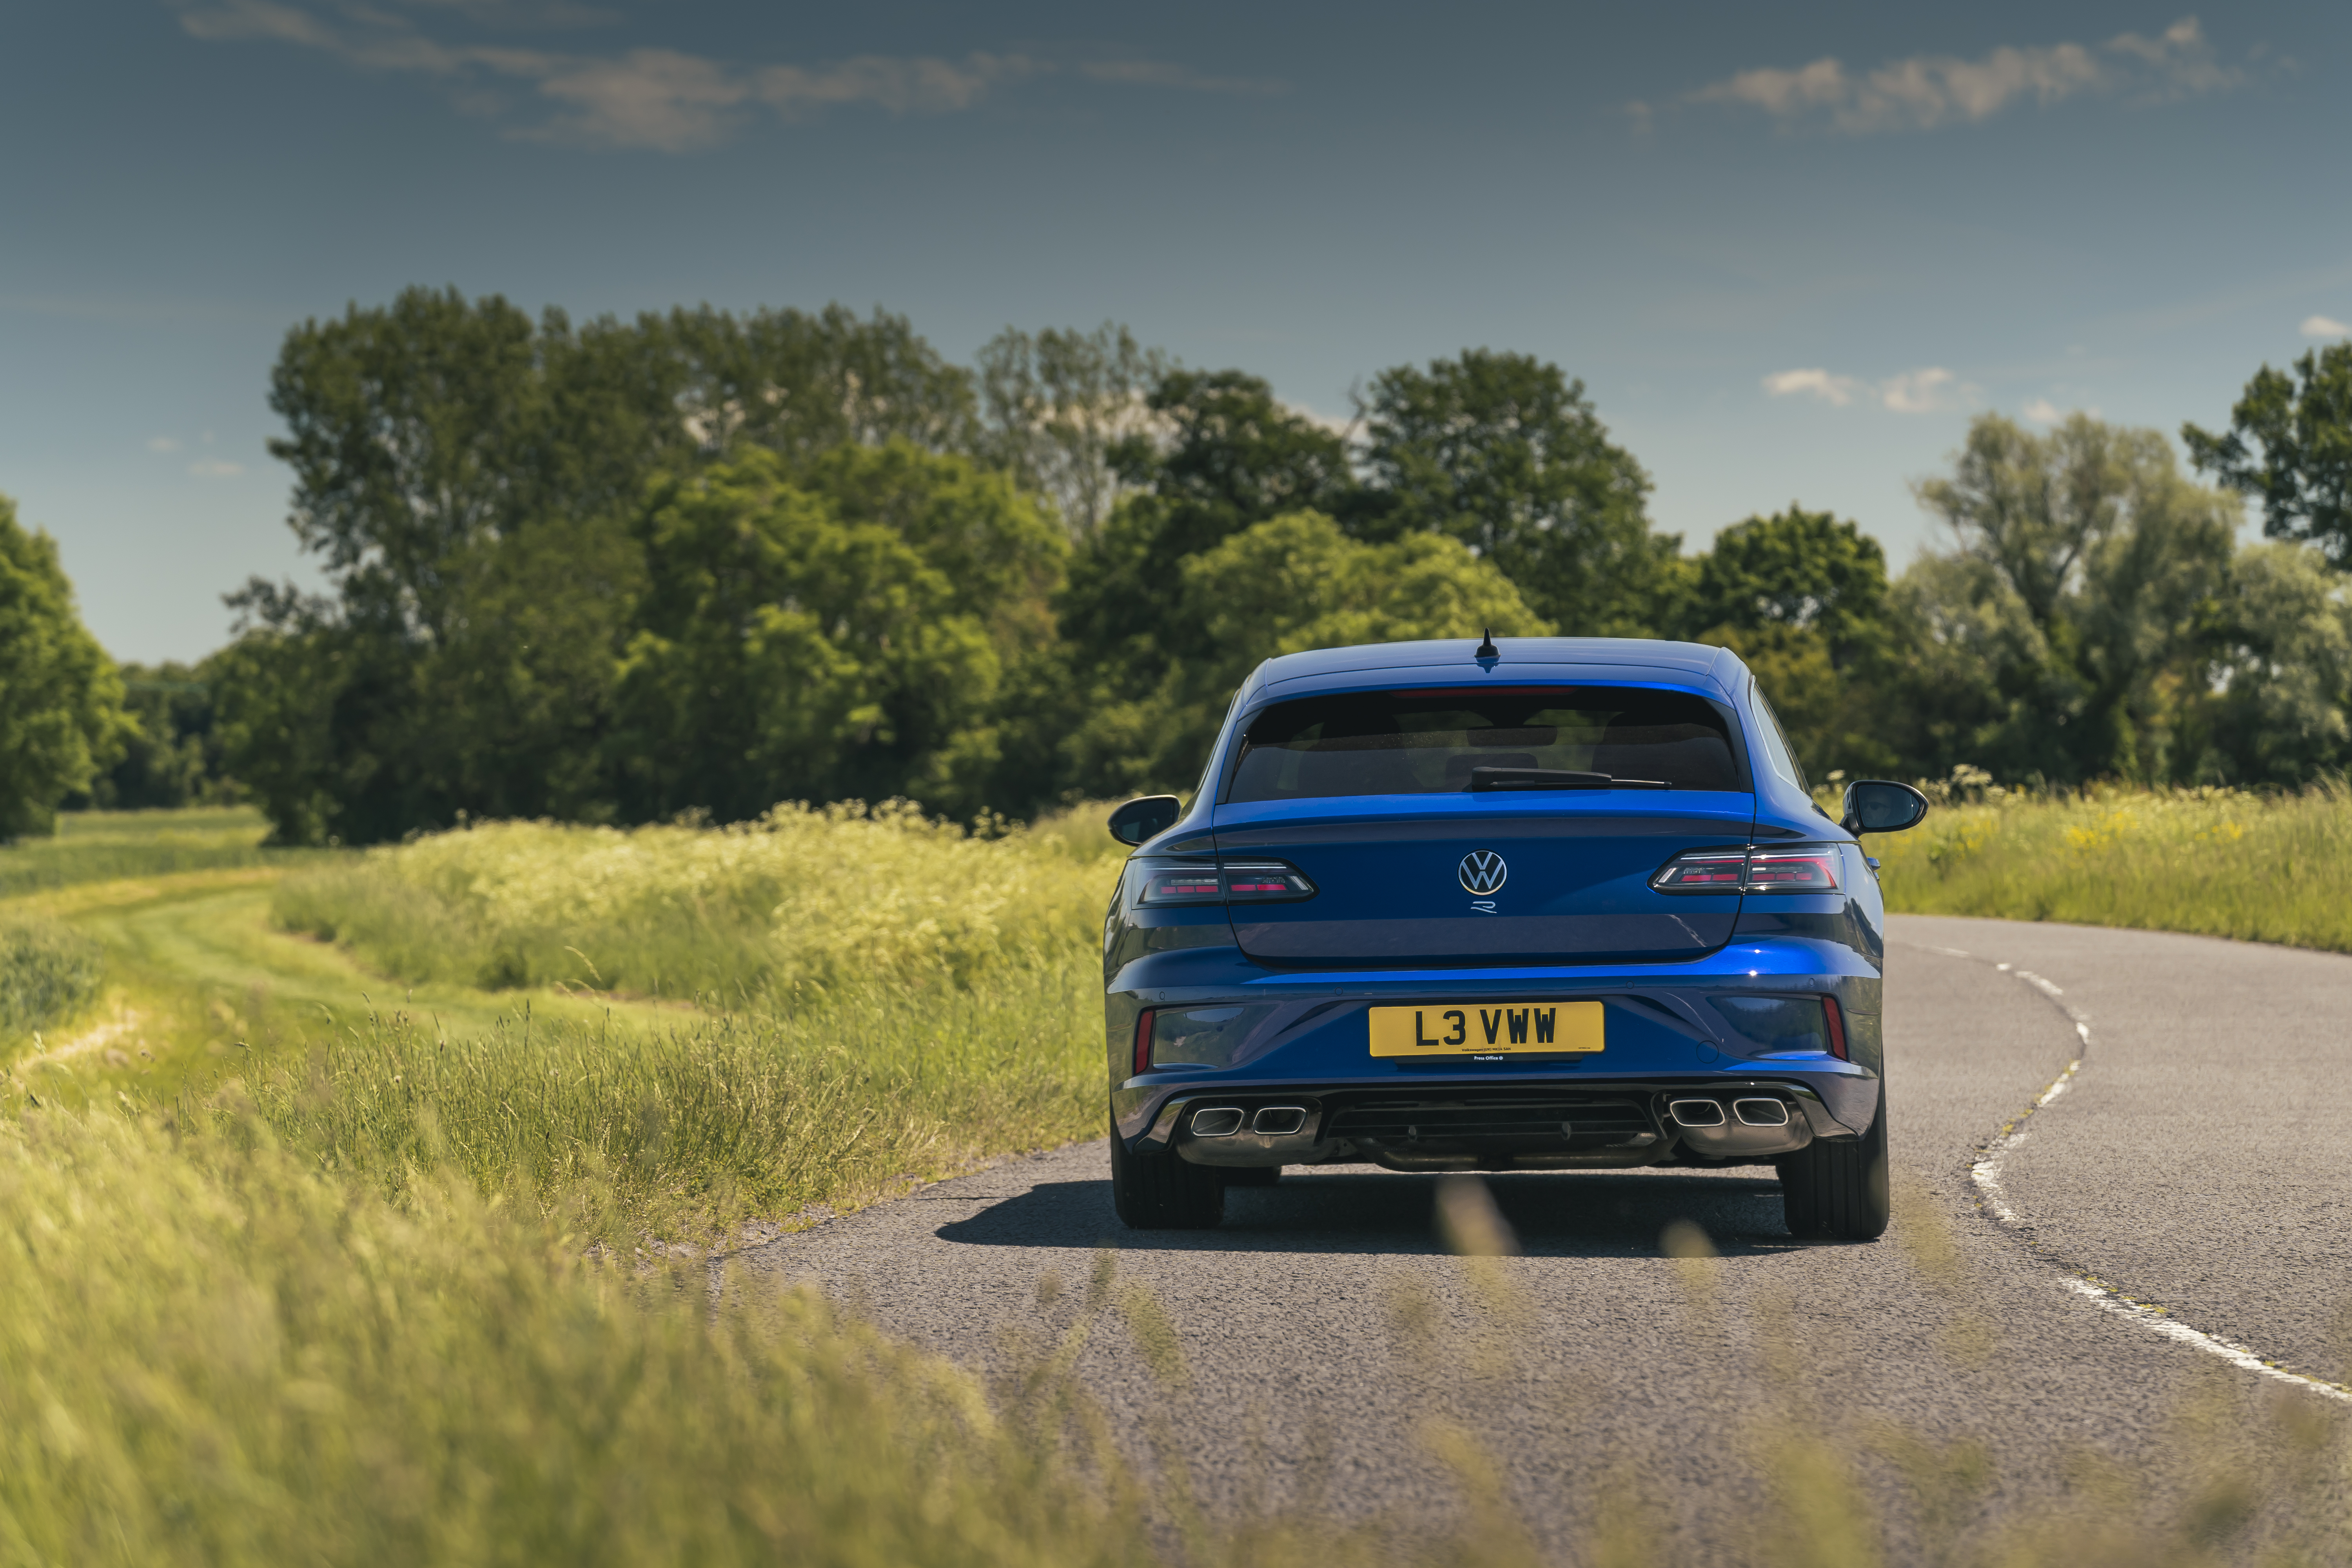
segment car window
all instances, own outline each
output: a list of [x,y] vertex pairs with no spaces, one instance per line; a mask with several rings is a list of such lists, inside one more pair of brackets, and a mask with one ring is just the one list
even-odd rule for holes
[[1752,689],[1754,707],[1764,721],[1762,727],[1764,747],[1774,771],[1802,791],[1811,794],[1804,773],[1770,705],[1759,686]]
[[1725,719],[1696,693],[1612,687],[1552,687],[1328,694],[1271,705],[1250,721],[1227,800],[1235,801],[1467,791],[1475,767],[1557,770],[1706,790],[1737,790],[1741,786]]

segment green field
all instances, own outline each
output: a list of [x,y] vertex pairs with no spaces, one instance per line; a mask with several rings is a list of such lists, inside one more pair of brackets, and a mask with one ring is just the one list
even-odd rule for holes
[[2158,792],[2116,789],[2044,795],[1978,785],[1937,791],[1945,798],[1918,829],[1870,839],[1870,851],[1881,858],[1886,900],[1891,910],[2184,931],[2352,952],[2352,907],[2335,874],[2352,862],[2352,795],[2338,787],[2270,795],[2222,790]]
[[[994,1386],[885,1340],[815,1296],[735,1290],[675,1241],[723,1239],[740,1222],[864,1203],[996,1153],[1096,1134],[1101,1109],[1093,931],[1118,852],[1087,816],[981,839],[902,816],[785,812],[750,828],[607,830],[503,824],[380,851],[274,858],[252,823],[205,813],[203,829],[255,858],[188,869],[184,830],[167,816],[68,824],[108,854],[48,858],[56,873],[0,908],[0,926],[50,956],[44,1026],[9,1037],[0,1185],[0,1563],[83,1563],[1089,1564],[1164,1560],[1276,1568],[1313,1558],[1503,1564],[1538,1562],[1472,1433],[1434,1426],[1406,1434],[1463,1480],[1463,1524],[1404,1537],[1381,1521],[1202,1517],[1186,1504],[1180,1476],[1111,1443],[1070,1371],[1089,1338],[1108,1335],[1173,1386],[1185,1375],[1166,1314],[1101,1255],[1077,1289],[1040,1281],[1041,1339],[1027,1373]],[[2039,889],[2071,918],[2095,918],[2099,879],[2219,842],[2287,845],[2237,862],[2259,869],[2326,842],[2333,798],[2119,797],[2093,803],[1990,801],[1945,811],[1887,856],[1891,895],[1927,880],[1981,913]],[[1856,1474],[1894,1456],[1930,1488],[1979,1486],[1982,1458],[1889,1430],[1833,1443],[1770,1445],[1757,1563],[1883,1563]],[[2120,1481],[2067,1515],[1978,1533],[1949,1562],[2009,1565],[2225,1562],[2232,1528],[2213,1512],[2144,1520]],[[2343,1466],[2282,1405],[2279,1444],[2306,1457],[2278,1476],[2214,1478],[2217,1510],[2294,1509],[2302,1479]],[[1631,1567],[1665,1561],[1654,1505],[1630,1498],[1583,1560]],[[1944,1221],[1915,1194],[1903,1199],[1897,1239],[1932,1272]],[[1465,1311],[1515,1310],[1468,1258]],[[2002,868],[2003,846],[2030,846],[2063,876]]]

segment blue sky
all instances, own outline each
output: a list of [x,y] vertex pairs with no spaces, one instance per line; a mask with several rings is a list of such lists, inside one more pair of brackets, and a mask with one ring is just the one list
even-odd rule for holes
[[1344,416],[1351,386],[1385,366],[1484,345],[1538,353],[1584,380],[1605,421],[1655,477],[1653,516],[1696,548],[1723,524],[1796,500],[1855,518],[1903,564],[1932,536],[1907,483],[1939,468],[1978,409],[2045,420],[2074,407],[2158,428],[2221,421],[2243,380],[2351,323],[2352,6],[2247,3],[2195,14],[2172,4],[1885,5],[1236,5],[595,4],[576,0],[28,0],[0,14],[0,489],[59,539],[91,626],[120,658],[197,657],[227,635],[218,595],[251,574],[298,574],[265,390],[286,327],[423,282],[592,314],[689,304],[889,307],[960,360],[1001,328],[1123,321],[1190,363],[1253,369],[1299,406]]

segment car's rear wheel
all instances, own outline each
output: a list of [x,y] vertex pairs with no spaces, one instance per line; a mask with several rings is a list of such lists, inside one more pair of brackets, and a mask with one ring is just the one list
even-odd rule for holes
[[1816,1142],[1776,1163],[1783,1190],[1787,1227],[1793,1236],[1872,1240],[1883,1235],[1890,1219],[1885,1090],[1881,1081],[1875,1115],[1867,1132],[1860,1138]]
[[1213,1227],[1223,1221],[1224,1183],[1217,1170],[1195,1164],[1171,1152],[1155,1157],[1132,1155],[1114,1124],[1109,1142],[1112,1186],[1116,1211],[1124,1224],[1134,1229],[1187,1229]]

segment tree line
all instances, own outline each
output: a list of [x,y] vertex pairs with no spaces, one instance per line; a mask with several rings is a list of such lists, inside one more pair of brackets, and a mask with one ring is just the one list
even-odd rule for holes
[[[1287,406],[1246,371],[1186,368],[1121,330],[1006,331],[960,367],[890,313],[683,310],[581,323],[451,291],[415,290],[289,331],[270,380],[297,536],[330,584],[322,595],[255,579],[234,595],[236,638],[197,666],[115,669],[80,628],[52,543],[0,516],[0,744],[19,736],[3,832],[40,831],[57,803],[136,805],[249,796],[287,842],[378,842],[475,817],[742,819],[781,800],[909,797],[950,816],[1024,816],[1071,798],[1189,787],[1235,684],[1265,656],[1327,645],[1476,634],[1669,636],[1732,647],[1753,665],[1813,769],[1937,777],[1967,764],[2021,781],[2294,785],[2345,767],[2352,693],[2352,344],[2253,377],[2221,434],[2184,429],[2194,480],[2163,435],[2076,416],[2042,434],[1982,415],[1946,473],[1916,487],[1945,539],[1897,575],[1857,524],[1797,504],[1732,525],[1696,555],[1648,521],[1649,475],[1610,435],[1580,383],[1534,356],[1484,349],[1373,376],[1343,430]],[[2261,502],[2266,542],[2238,545],[2243,497]]]

